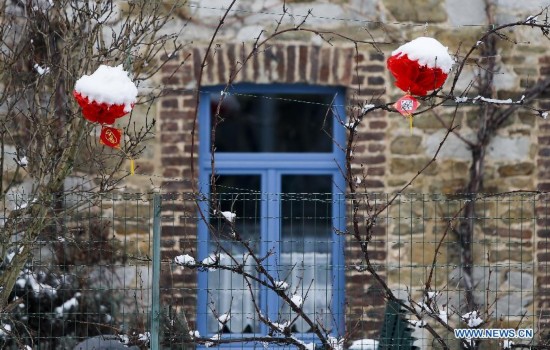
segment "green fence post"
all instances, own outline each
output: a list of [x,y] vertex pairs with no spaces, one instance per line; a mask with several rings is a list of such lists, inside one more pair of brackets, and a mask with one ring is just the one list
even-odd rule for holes
[[160,274],[161,256],[160,247],[161,225],[161,210],[162,198],[160,194],[154,194],[153,197],[153,262],[152,281],[152,296],[151,319],[151,339],[150,350],[159,350],[160,313]]

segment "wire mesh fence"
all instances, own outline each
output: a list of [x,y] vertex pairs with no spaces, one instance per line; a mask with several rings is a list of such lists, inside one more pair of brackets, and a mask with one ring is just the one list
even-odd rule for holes
[[[372,349],[417,348],[428,349],[441,347],[438,336],[451,348],[474,346],[498,350],[509,344],[546,344],[550,301],[548,261],[549,215],[548,199],[545,195],[526,193],[499,195],[381,194],[288,193],[274,194],[231,189],[208,195],[180,194],[128,194],[61,197],[51,202],[39,236],[33,242],[25,241],[24,231],[38,219],[28,215],[37,201],[8,198],[3,205],[2,261],[0,278],[5,285],[10,265],[25,248],[32,252],[19,272],[0,320],[0,342],[5,349],[68,349],[97,347],[93,341],[115,342],[138,348],[169,349],[198,347],[237,348],[267,347]],[[494,329],[533,330],[520,339],[517,334],[506,333],[496,338],[464,343],[454,329]]]

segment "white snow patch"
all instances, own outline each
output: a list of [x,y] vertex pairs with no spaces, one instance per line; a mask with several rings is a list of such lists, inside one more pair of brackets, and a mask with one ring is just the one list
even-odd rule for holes
[[502,343],[503,349],[511,349],[514,344],[514,342],[510,340],[506,340],[508,339],[504,340],[503,341],[503,345]]
[[547,119],[548,115],[548,112],[544,112],[540,115],[545,119]]
[[219,315],[218,320],[221,324],[224,324],[228,322],[231,318],[231,317],[230,313],[224,313],[226,314]]
[[279,290],[285,290],[289,288],[289,284],[287,282],[283,281],[275,281],[275,288]]
[[462,97],[456,97],[455,99],[455,103],[464,103],[468,101],[468,97],[464,96],[460,96]]
[[379,342],[377,340],[371,339],[360,339],[352,342],[351,347],[350,345],[349,350],[377,350]]
[[11,331],[11,325],[7,324],[0,324],[0,338],[3,338],[7,336]]
[[127,345],[129,342],[129,337],[127,335],[121,334],[120,336],[119,334],[120,341],[125,345]]
[[473,311],[465,314],[461,316],[462,320],[465,321],[470,328],[476,327],[483,323],[483,320],[478,316],[478,312],[477,311]]
[[223,211],[221,213],[227,221],[231,222],[235,222],[234,221],[236,217],[236,214],[232,212],[228,211]]
[[420,328],[422,328],[426,326],[426,322],[423,320],[409,320],[409,323],[415,327]]
[[440,310],[438,315],[441,320],[446,324],[448,324],[448,316],[447,311],[443,310]]
[[64,313],[69,311],[73,308],[79,307],[78,306],[78,302],[77,298],[81,295],[80,293],[76,293],[74,297],[70,299],[65,302],[60,306],[55,308],[56,315],[59,317],[62,317]]
[[272,326],[276,328],[278,331],[283,332],[284,332],[286,328],[290,325],[290,322],[286,321],[288,322],[278,323],[274,322],[270,322]]
[[137,99],[138,90],[134,83],[130,79],[127,72],[123,70],[122,65],[113,67],[101,65],[92,75],[85,75],[77,80],[75,87],[76,91],[85,96],[90,100],[100,103],[105,103],[115,105],[125,105],[124,112],[130,112]]
[[150,340],[150,332],[146,332],[142,334],[140,333],[138,336],[138,340],[144,342],[144,343],[148,343]]
[[290,299],[292,303],[293,303],[299,308],[301,307],[303,303],[303,299],[300,295],[296,294],[293,294]]
[[493,104],[509,104],[513,103],[512,99],[510,98],[505,100],[499,99],[487,98],[479,95],[472,99],[473,104],[479,100],[481,100],[481,101]]
[[440,68],[444,73],[448,74],[450,71],[455,60],[448,54],[448,47],[443,46],[440,42],[433,38],[427,37],[419,37],[399,47],[399,48],[392,52],[392,55],[402,56],[406,54],[411,61],[418,61],[419,65],[431,68]]
[[374,104],[365,104],[362,109],[361,112],[362,114],[366,113],[370,110],[376,107]]
[[337,338],[330,336],[329,336],[327,340],[329,344],[333,350],[343,350],[344,346],[344,338]]
[[[207,265],[216,265],[220,258],[219,257],[219,256],[212,254],[206,258],[202,260],[202,264]],[[218,269],[214,267],[209,267],[208,270],[211,271],[215,271]]]
[[36,63],[33,67],[37,72],[39,75],[43,75],[48,73],[50,72],[50,68],[48,67],[43,67],[37,64]]
[[200,334],[198,330],[191,330],[193,331],[189,331],[189,335],[193,338],[199,338],[200,336]]
[[184,255],[177,256],[174,258],[174,262],[179,265],[183,267],[184,266],[194,266],[196,263],[195,259],[189,255],[188,254],[184,254]]
[[26,167],[28,164],[28,160],[26,156],[23,156],[20,160],[19,158],[18,164],[22,167]]

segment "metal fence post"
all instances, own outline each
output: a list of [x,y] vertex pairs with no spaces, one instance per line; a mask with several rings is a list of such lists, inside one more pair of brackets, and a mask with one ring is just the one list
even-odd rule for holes
[[155,350],[159,350],[160,311],[160,274],[161,256],[160,247],[161,225],[161,210],[162,198],[160,194],[154,194],[153,197],[153,262],[152,281],[152,296],[151,319],[151,340],[150,349]]

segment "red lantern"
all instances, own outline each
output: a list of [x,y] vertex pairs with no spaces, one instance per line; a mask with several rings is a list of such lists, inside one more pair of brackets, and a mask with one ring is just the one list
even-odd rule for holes
[[446,79],[454,61],[450,56],[446,47],[433,38],[424,37],[420,37],[400,47],[394,51],[387,61],[387,67],[396,79],[395,84],[397,87],[410,94],[424,96],[430,91],[441,87]]
[[[125,106],[121,104],[110,105],[106,103],[99,103],[95,101],[91,101],[85,96],[76,91],[73,91],[73,94],[77,102],[82,109],[82,113],[85,119],[89,120],[90,122],[94,122],[102,124],[113,124],[117,118],[119,118],[129,113],[125,110]],[[133,107],[133,103],[131,106]]]
[[121,129],[110,127],[103,126],[101,131],[100,138],[100,142],[104,145],[113,148],[119,148],[122,134],[122,129]]
[[[103,145],[114,148],[119,149],[124,152],[120,147],[122,135],[122,129],[115,128],[106,126],[105,124],[113,124],[117,118],[120,118],[131,111],[136,101],[137,95],[137,89],[135,85],[128,76],[128,73],[123,70],[122,66],[112,67],[101,65],[91,76],[86,75],[80,78],[76,83],[73,95],[78,103],[81,107],[84,118],[92,122],[101,124],[102,128],[100,136],[100,141]],[[132,157],[125,153],[130,160],[130,173],[134,175],[134,161]]]

